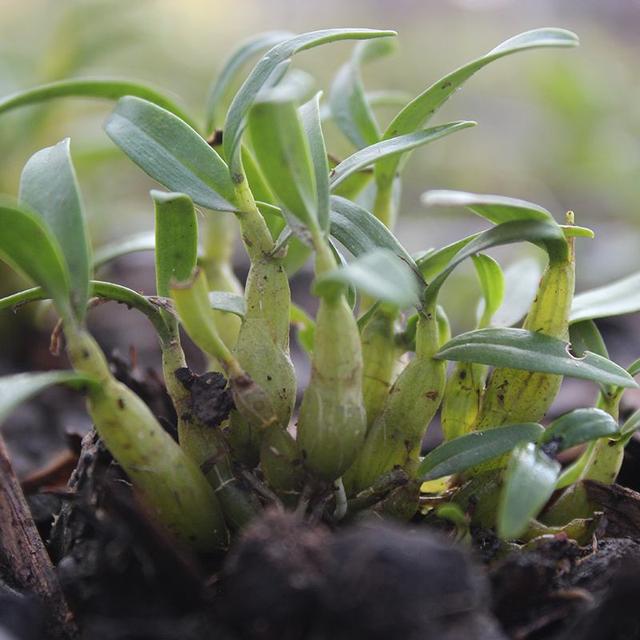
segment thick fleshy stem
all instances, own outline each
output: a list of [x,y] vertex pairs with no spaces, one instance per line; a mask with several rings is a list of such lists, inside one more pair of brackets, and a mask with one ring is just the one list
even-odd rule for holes
[[[259,211],[245,179],[236,184],[237,201],[241,211],[238,215],[243,240],[251,261],[245,292],[246,310],[234,352],[241,366],[247,373],[267,394],[273,406],[280,428],[286,430],[293,411],[296,389],[296,379],[289,353],[289,326],[290,292],[288,278],[280,257],[273,255],[274,243],[266,223]],[[234,453],[249,466],[253,466],[258,462],[261,437],[242,416],[235,412],[231,416],[230,439]]]
[[148,509],[171,533],[188,545],[204,551],[227,546],[228,534],[220,505],[211,487],[197,466],[161,426],[143,401],[128,388],[113,378],[104,355],[93,338],[83,329],[69,323],[65,328],[68,356],[75,370],[89,375],[99,381],[88,392],[88,409],[98,433],[111,453],[130,478]]

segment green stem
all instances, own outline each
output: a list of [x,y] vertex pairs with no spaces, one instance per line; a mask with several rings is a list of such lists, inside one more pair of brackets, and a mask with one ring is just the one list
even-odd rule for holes
[[259,211],[252,193],[244,177],[241,182],[237,183],[235,190],[239,211],[237,215],[240,224],[243,241],[252,263],[270,254],[274,246],[274,242],[264,219]]
[[111,453],[132,481],[149,510],[172,534],[185,543],[202,551],[227,546],[228,535],[220,506],[209,484],[196,465],[161,426],[143,401],[128,388],[113,378],[104,355],[93,338],[82,328],[67,322],[65,329],[68,356],[75,370],[89,375],[100,381],[88,392],[88,409],[98,433]]
[[[227,213],[213,212],[205,217],[203,227],[203,254],[202,265],[206,274],[209,285],[212,291],[221,291],[242,294],[242,286],[233,272],[231,265],[231,259],[236,226],[235,220]],[[232,314],[219,311],[213,311],[213,320],[222,339],[229,348],[233,349],[237,341],[241,323],[241,319]],[[214,365],[215,361],[211,361],[210,365]]]
[[377,189],[373,208],[373,212],[376,217],[391,230],[392,230],[395,224],[395,214],[393,204],[393,181],[386,182],[381,186],[379,183]]

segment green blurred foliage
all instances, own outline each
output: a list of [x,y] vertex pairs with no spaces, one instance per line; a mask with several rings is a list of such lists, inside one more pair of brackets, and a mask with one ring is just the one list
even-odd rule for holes
[[[88,76],[122,76],[146,81],[179,97],[195,116],[202,120],[208,86],[226,55],[246,36],[268,29],[303,30],[348,25],[398,29],[398,52],[365,70],[367,89],[391,88],[416,93],[451,69],[481,54],[513,34],[542,25],[565,26],[581,35],[582,47],[573,51],[534,52],[490,66],[475,78],[444,108],[439,121],[471,117],[481,125],[415,153],[407,173],[399,235],[411,251],[442,245],[481,225],[457,212],[421,209],[417,196],[427,188],[451,188],[521,197],[543,204],[559,216],[567,209],[575,209],[578,223],[595,228],[597,242],[581,243],[581,285],[602,282],[640,268],[640,254],[636,251],[640,220],[640,86],[636,81],[640,44],[640,5],[616,0],[606,3],[579,0],[527,2],[516,0],[366,0],[313,2],[309,0],[135,0],[0,0],[0,91],[2,95],[57,79]],[[0,191],[15,193],[21,166],[34,151],[70,135],[94,238],[97,243],[152,226],[152,207],[147,191],[154,185],[125,160],[102,132],[101,124],[110,107],[109,103],[69,99],[8,114],[0,119]],[[318,77],[318,88],[327,89],[329,80],[349,53],[350,45],[343,43],[301,56],[297,63]],[[330,150],[341,157],[351,150],[332,125],[327,126]],[[383,124],[394,114],[387,109],[379,112]],[[460,282],[474,280],[470,273],[460,274]]]

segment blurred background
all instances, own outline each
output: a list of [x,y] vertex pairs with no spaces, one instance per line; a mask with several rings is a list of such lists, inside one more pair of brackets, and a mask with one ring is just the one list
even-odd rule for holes
[[[0,0],[0,96],[58,79],[89,76],[137,78],[172,93],[202,121],[208,88],[227,55],[245,38],[260,31],[280,28],[297,32],[337,26],[388,28],[399,31],[397,52],[364,68],[366,89],[396,89],[414,96],[441,76],[519,32],[542,26],[565,27],[579,34],[582,46],[573,50],[531,51],[498,61],[480,72],[441,110],[433,124],[458,119],[475,119],[480,125],[414,152],[406,174],[398,236],[412,252],[442,245],[482,227],[481,220],[458,210],[426,210],[419,204],[420,193],[430,188],[448,188],[521,197],[544,205],[560,220],[567,209],[575,210],[577,223],[595,229],[595,241],[579,240],[578,289],[599,285],[640,269],[640,84],[637,77],[640,58],[640,0],[323,0]],[[16,194],[21,167],[32,153],[69,135],[95,245],[152,227],[153,212],[148,192],[154,185],[109,140],[100,127],[111,106],[108,102],[68,99],[12,112],[0,118],[0,192]],[[5,358],[0,358],[1,372],[58,366],[48,353],[45,336],[39,349],[25,350],[26,325],[39,319],[34,308],[0,316]],[[95,311],[93,321],[108,348],[126,350],[133,344],[153,362],[158,352],[144,322],[112,304],[107,312]],[[472,270],[462,270],[444,298],[457,329],[469,329],[478,293]],[[295,65],[312,73],[323,90],[354,45],[338,43],[296,56]],[[151,293],[153,278],[150,254],[141,254],[116,263],[108,277]],[[340,158],[352,150],[331,124],[326,127],[330,150]],[[622,365],[638,356],[627,338],[618,338],[612,350]],[[0,267],[0,294],[16,290],[19,283]],[[384,126],[395,112],[383,109],[378,114]],[[518,257],[531,249],[517,247]]]

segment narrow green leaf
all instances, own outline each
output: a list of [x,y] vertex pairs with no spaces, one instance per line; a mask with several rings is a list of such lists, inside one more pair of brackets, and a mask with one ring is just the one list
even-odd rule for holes
[[404,91],[390,90],[373,90],[365,92],[365,97],[369,105],[374,108],[381,107],[398,107],[403,106],[411,99],[411,95]]
[[301,118],[295,103],[287,98],[283,100],[278,100],[278,94],[273,92],[273,100],[256,102],[249,113],[248,123],[254,154],[270,188],[280,204],[308,228],[318,227],[316,186],[315,173],[308,140],[305,134]]
[[256,98],[255,102],[259,102],[264,99],[268,100],[270,92],[276,92],[281,95],[287,94],[295,98],[296,104],[301,104],[310,100],[317,91],[316,86],[316,79],[310,74],[300,69],[294,68],[289,68],[284,75],[270,86],[269,83],[263,88]]
[[48,297],[53,299],[61,316],[69,318],[71,313],[70,302],[70,282],[67,264],[57,241],[40,216],[6,199],[0,199],[0,258],[9,263],[13,268],[44,289]]
[[224,63],[221,70],[212,84],[207,102],[206,111],[207,117],[206,130],[210,132],[217,126],[222,123],[225,104],[230,98],[234,85],[238,82],[241,70],[248,61],[259,53],[293,37],[292,33],[284,31],[270,31],[257,34],[242,42]]
[[541,263],[535,258],[529,257],[517,261],[508,266],[504,271],[505,294],[503,303],[493,317],[493,325],[498,326],[513,326],[523,319],[527,313],[536,295],[542,273]]
[[21,174],[19,199],[31,209],[41,215],[45,224],[56,238],[68,267],[70,282],[70,293],[72,306],[77,316],[81,321],[85,314],[89,291],[89,281],[91,277],[91,250],[83,207],[75,173],[70,154],[70,140],[67,138],[54,146],[43,149],[35,153],[27,162]]
[[476,431],[444,443],[439,446],[424,457],[419,466],[417,476],[422,482],[462,472],[480,464],[508,453],[517,445],[524,442],[535,442],[544,431],[542,426],[536,423],[523,423],[499,427],[483,431]]
[[589,290],[576,295],[573,301],[570,319],[571,322],[577,322],[582,320],[602,318],[632,313],[640,311],[640,272],[607,285]]
[[114,110],[105,122],[105,131],[113,141],[119,147],[150,176],[170,190],[187,194],[198,204],[213,210],[224,211],[235,211],[235,194],[226,165],[220,157],[195,130],[171,113],[148,101],[133,97],[126,97],[119,100]]
[[277,45],[268,51],[256,65],[235,96],[228,111],[224,126],[224,145],[225,157],[229,163],[232,176],[241,173],[239,158],[240,143],[246,117],[257,95],[269,79],[276,68],[297,53],[323,44],[346,39],[366,39],[392,36],[397,35],[392,31],[379,31],[367,29],[329,29],[301,34]]
[[576,237],[592,239],[595,238],[595,233],[592,229],[575,225],[570,225],[564,224],[560,226],[564,233],[566,238]]
[[608,413],[598,408],[584,408],[574,410],[554,420],[547,428],[538,441],[539,445],[548,445],[553,443],[555,452],[559,452],[584,443],[603,437],[615,437],[619,432],[618,422]]
[[155,208],[155,251],[156,285],[157,295],[166,297],[170,295],[170,280],[182,281],[187,280],[196,266],[198,245],[198,232],[196,215],[192,200],[187,195],[180,193],[169,193],[152,190],[151,194]]
[[602,384],[612,384],[629,388],[638,387],[634,380],[624,369],[607,359],[589,352],[584,353],[579,359],[570,353],[570,343],[542,334],[514,328],[490,328],[460,334],[444,345],[436,355],[437,358],[458,361],[472,362],[494,366],[548,373],[590,380]]
[[[403,108],[392,121],[383,135],[383,140],[413,132],[422,127],[454,92],[467,80],[482,68],[493,61],[516,52],[534,48],[549,47],[575,47],[578,43],[577,35],[562,29],[543,28],[530,31],[520,34],[502,43],[485,55],[463,66],[437,81]],[[401,157],[395,156],[378,163],[376,167],[376,179],[379,185],[389,185],[396,173]]]
[[635,412],[625,421],[620,430],[620,439],[627,439],[631,437],[640,427],[640,410]]
[[408,265],[387,249],[377,249],[364,255],[343,267],[322,275],[315,281],[314,290],[315,295],[328,296],[334,295],[342,289],[344,285],[351,285],[372,297],[396,306],[402,309],[417,305],[420,286],[416,275]]
[[0,100],[0,113],[20,107],[39,103],[63,97],[90,98],[95,98],[115,101],[125,96],[135,96],[149,101],[171,112],[194,128],[197,128],[183,109],[168,98],[149,86],[128,80],[116,79],[85,78],[59,81],[43,85],[24,91],[12,94]]
[[531,519],[536,517],[552,495],[561,470],[561,465],[541,451],[532,443],[526,443],[518,446],[513,452],[510,458],[505,476],[505,484],[501,497],[498,512],[498,535],[502,538],[507,540],[516,539],[525,532]]
[[1,424],[17,406],[51,386],[57,384],[63,384],[77,389],[81,389],[98,384],[95,380],[89,376],[71,371],[54,371],[50,372],[43,372],[16,374],[0,377],[0,422]]
[[628,373],[633,376],[635,377],[636,375],[640,374],[640,359],[639,359],[635,361],[627,368]]
[[485,254],[476,254],[472,258],[481,287],[483,296],[479,317],[479,327],[482,328],[489,325],[494,314],[501,305],[504,297],[504,276],[500,265],[492,258]]
[[[409,93],[404,91],[394,90],[373,90],[365,92],[365,99],[371,109],[380,108],[396,108],[403,107],[413,96]],[[329,104],[322,104],[320,110],[322,123],[333,120],[333,115]],[[371,143],[378,141],[379,140],[372,140]]]
[[477,238],[481,234],[477,233],[445,246],[438,250],[432,249],[424,253],[416,259],[416,263],[425,280],[429,281],[441,272],[461,249]]
[[123,239],[119,239],[99,247],[94,253],[93,260],[93,268],[96,269],[110,262],[123,256],[138,252],[155,250],[155,232],[151,231],[145,231],[128,236]]
[[357,44],[349,61],[341,67],[335,77],[330,89],[329,102],[332,117],[342,132],[352,143],[357,148],[362,148],[380,141],[381,133],[364,90],[360,69],[362,64],[375,59],[390,54],[395,48],[395,40],[385,38]]
[[353,201],[357,201],[362,195],[366,196],[366,189],[370,186],[373,175],[372,169],[365,169],[352,174],[344,181],[333,190],[333,194],[347,199]]
[[266,179],[253,155],[246,145],[242,145],[242,161],[246,178],[257,205],[265,220],[273,239],[276,240],[285,228],[286,224],[281,210],[276,204],[276,198],[267,183]]
[[564,468],[560,474],[556,483],[556,490],[563,489],[577,482],[583,478],[585,471],[589,466],[594,452],[597,446],[597,441],[592,441],[587,446],[583,452],[575,462]]
[[[357,301],[357,292],[355,286],[352,284],[347,284],[346,291],[344,287],[336,288],[335,290],[336,294],[339,290],[343,290],[347,302],[353,311],[355,308]],[[338,265],[338,268],[344,268],[349,264],[342,252],[336,245],[336,244],[330,237],[328,240],[330,247]],[[332,292],[332,285],[328,286],[327,293]]]
[[331,173],[330,185],[333,190],[352,174],[378,162],[382,159],[389,156],[395,156],[445,137],[455,132],[474,126],[477,123],[470,121],[457,121],[381,141],[361,149],[347,158],[334,168]]
[[461,262],[475,254],[493,247],[523,241],[530,242],[544,247],[551,259],[562,260],[566,259],[568,248],[566,240],[560,228],[554,223],[535,220],[521,220],[502,223],[478,235],[455,254],[448,264],[431,282],[425,291],[425,301],[435,301],[440,289],[450,274]]
[[536,220],[554,222],[553,216],[541,206],[526,201],[502,196],[477,194],[458,191],[434,190],[423,194],[421,200],[425,206],[456,207],[464,207],[495,224],[518,220]]
[[244,319],[246,312],[246,305],[244,296],[234,293],[223,291],[214,291],[209,293],[209,301],[212,309],[232,313]]
[[213,318],[206,276],[203,270],[197,269],[188,281],[180,282],[173,281],[171,288],[171,293],[180,320],[185,330],[194,343],[207,354],[218,359],[223,365],[227,366],[232,358],[230,353],[217,332]]
[[316,203],[317,211],[316,216],[321,230],[328,232],[330,223],[329,214],[330,205],[329,200],[330,196],[329,185],[329,168],[325,143],[321,125],[319,108],[320,92],[313,99],[301,106],[299,110],[302,123],[309,145],[315,178],[316,190]]
[[351,253],[356,257],[361,256],[378,248],[388,249],[414,269],[416,265],[412,258],[388,228],[372,214],[358,205],[348,200],[338,196],[332,196],[330,201],[331,207],[331,235],[335,238]]
[[571,324],[569,330],[570,340],[572,351],[578,358],[585,352],[589,351],[603,357],[608,358],[609,354],[602,336],[595,323],[591,320],[585,320]]

